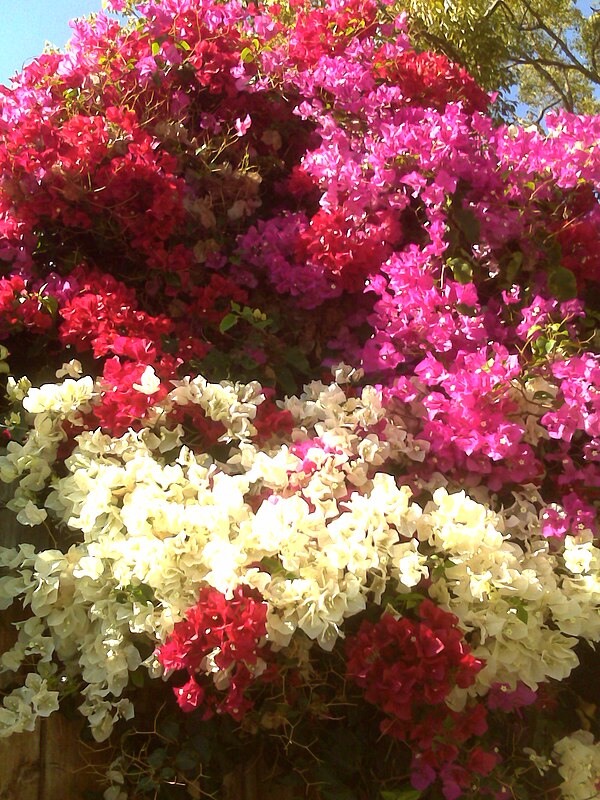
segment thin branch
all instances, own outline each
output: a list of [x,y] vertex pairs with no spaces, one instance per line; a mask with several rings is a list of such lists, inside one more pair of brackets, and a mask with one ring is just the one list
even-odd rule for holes
[[535,122],[536,125],[540,125],[544,118],[547,112],[559,105],[560,105],[561,101],[562,100],[558,99],[548,104],[543,108],[541,110]]
[[586,67],[571,50],[567,43],[550,28],[546,24],[542,17],[531,6],[528,0],[521,0],[529,12],[537,21],[540,29],[549,36],[562,51],[569,60],[578,68],[579,72],[590,80],[595,83],[600,83],[600,76],[597,72],[593,72]]
[[454,62],[466,66],[463,56],[456,50],[452,46],[447,40],[437,36],[430,31],[422,29],[421,34],[425,41],[439,49]]
[[482,19],[485,20],[489,19],[496,11],[500,6],[504,5],[503,0],[495,0],[492,4],[483,15]]
[[[580,69],[575,65],[560,61],[542,57],[528,57],[522,56],[519,58],[515,58],[510,61],[511,64],[518,65],[529,65],[540,64],[546,67],[554,67],[566,71],[581,73]],[[591,82],[600,83],[600,74],[597,79]]]
[[563,89],[553,76],[539,63],[534,62],[527,65],[532,67],[552,86],[559,96],[567,111],[572,112],[574,111],[572,99]]

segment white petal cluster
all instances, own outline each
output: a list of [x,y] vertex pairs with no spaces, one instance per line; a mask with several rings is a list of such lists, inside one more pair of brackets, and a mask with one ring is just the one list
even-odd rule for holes
[[4,698],[0,707],[0,730],[3,736],[34,730],[37,719],[43,717],[47,717],[59,707],[58,699],[59,695],[57,691],[50,691],[46,680],[36,673],[30,673],[26,676],[24,686],[14,690]]
[[[82,430],[68,459],[59,462],[58,448],[66,439],[63,422],[77,423],[78,414],[99,399],[88,379],[82,378],[35,390],[25,387],[22,399],[30,414],[31,428],[21,443],[11,442],[0,464],[0,478],[18,483],[11,507],[30,525],[47,518],[76,537],[69,549],[37,552],[32,545],[0,550],[0,609],[21,601],[34,615],[20,626],[16,644],[0,658],[0,671],[16,671],[33,660],[38,667],[31,680],[78,680],[84,682],[82,710],[97,740],[106,739],[118,719],[129,719],[135,710],[123,694],[132,673],[143,665],[154,678],[161,672],[153,655],[142,662],[140,639],[153,648],[165,639],[208,584],[226,595],[242,584],[257,589],[267,603],[267,637],[275,649],[287,648],[306,657],[313,643],[329,651],[344,634],[344,621],[394,591],[398,598],[419,591],[456,615],[474,654],[486,661],[473,690],[483,695],[493,683],[536,685],[551,678],[562,679],[578,664],[574,649],[578,639],[600,640],[600,554],[588,530],[551,549],[540,533],[541,497],[529,486],[503,511],[481,486],[470,496],[436,475],[425,488],[432,499],[421,508],[397,474],[427,454],[427,445],[413,439],[402,419],[387,413],[379,390],[312,382],[301,396],[280,403],[295,421],[291,434],[256,445],[253,421],[264,396],[259,384],[211,384],[202,378],[182,380],[154,407],[143,429],[113,438],[99,431]],[[184,429],[169,417],[173,408],[199,404],[207,417],[223,424],[223,462],[184,444]],[[20,715],[0,714],[0,736],[11,734],[36,707],[53,708],[51,701],[36,704],[13,692]],[[149,392],[156,385],[148,374],[139,389]],[[338,366],[339,379],[351,383],[352,373]],[[452,698],[457,708],[464,699],[463,689]]]
[[47,513],[37,504],[37,496],[47,485],[52,475],[52,469],[56,460],[59,446],[66,438],[60,418],[51,416],[48,412],[42,412],[34,417],[32,425],[23,442],[11,441],[7,444],[6,455],[0,457],[0,481],[16,484],[12,499],[7,503],[7,507],[17,513],[19,522],[24,525],[37,525],[45,519]]
[[587,731],[579,730],[569,736],[563,738],[554,745],[553,757],[558,763],[558,770],[562,780],[560,787],[561,794],[564,800],[596,800],[600,795],[600,742],[595,742],[592,734]]
[[23,405],[26,410],[32,413],[53,412],[66,418],[70,413],[76,411],[80,412],[90,411],[88,401],[94,396],[94,383],[91,377],[86,376],[78,380],[68,379],[59,384],[46,384],[38,388],[30,388],[26,396],[23,400]]
[[[600,640],[600,553],[588,531],[577,537],[567,537],[562,548],[551,548],[546,540],[537,535],[537,519],[532,531],[523,525],[519,536],[508,536],[506,517],[475,501],[463,492],[448,493],[446,488],[437,489],[418,522],[418,538],[432,547],[440,563],[429,591],[433,599],[456,614],[472,645],[474,654],[485,660],[486,666],[478,675],[476,688],[483,693],[495,682],[506,683],[514,687],[519,679],[534,689],[549,678],[563,680],[579,664],[574,650],[579,636],[593,642]],[[508,521],[514,528],[516,519],[512,513]]]
[[176,405],[198,404],[209,418],[216,422],[221,422],[227,429],[222,438],[223,442],[234,439],[245,440],[257,433],[251,421],[255,418],[257,407],[265,400],[260,384],[256,381],[246,384],[224,381],[218,384],[210,383],[201,376],[172,382],[175,388],[169,393],[169,400]]

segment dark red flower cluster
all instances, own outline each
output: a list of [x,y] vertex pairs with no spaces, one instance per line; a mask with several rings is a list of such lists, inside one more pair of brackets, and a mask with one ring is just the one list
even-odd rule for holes
[[0,278],[0,338],[5,338],[12,333],[21,330],[26,329],[42,333],[53,326],[53,316],[50,304],[44,302],[44,295],[40,292],[34,292],[30,290],[23,279],[16,274],[7,278]]
[[600,208],[595,208],[583,217],[570,221],[563,226],[559,232],[557,238],[562,250],[561,265],[572,271],[580,282],[591,281],[600,281],[600,250],[598,246],[598,231],[600,227]]
[[443,704],[428,708],[422,714],[418,723],[408,730],[397,722],[392,722],[387,733],[410,743],[413,754],[411,765],[411,782],[415,789],[424,790],[437,780],[441,785],[442,793],[446,800],[456,800],[479,779],[490,774],[500,759],[496,751],[491,752],[479,744],[468,744],[472,737],[482,737],[487,731],[487,709],[482,703],[465,707],[462,712],[454,712]]
[[414,721],[416,711],[429,706],[442,703],[454,686],[465,688],[472,684],[483,663],[472,655],[457,626],[458,620],[454,615],[444,611],[426,598],[419,606],[419,622],[404,617],[397,620],[386,612],[377,623],[363,622],[356,636],[349,639],[346,648],[348,658],[347,671],[350,678],[365,689],[365,699],[379,707],[392,719]]
[[206,324],[210,323],[218,326],[222,319],[230,310],[231,302],[235,302],[241,305],[246,305],[248,301],[248,293],[232,281],[217,273],[212,273],[209,277],[207,286],[194,288],[194,300],[189,309],[190,316],[202,319]]
[[402,238],[402,230],[396,213],[381,211],[371,215],[358,228],[354,215],[341,207],[330,211],[322,209],[312,218],[309,228],[300,234],[296,256],[299,261],[307,260],[320,265],[331,277],[332,283],[350,291],[362,289],[366,277],[375,266],[385,261],[392,252],[392,245],[400,245]]
[[427,51],[420,53],[405,51],[397,54],[381,63],[376,63],[374,71],[376,77],[395,82],[402,86],[403,94],[408,102],[441,110],[450,102],[462,102],[467,113],[486,112],[491,99],[464,68],[450,61],[444,54]]
[[162,337],[172,333],[173,322],[164,315],[152,316],[138,309],[135,291],[107,274],[92,271],[76,270],[81,286],[80,293],[67,302],[60,312],[63,321],[60,326],[59,335],[63,345],[72,344],[79,353],[91,350],[96,358],[108,355],[119,355],[133,360],[150,362],[156,360]]
[[[484,663],[472,655],[457,625],[458,619],[426,599],[419,605],[418,620],[404,618],[397,619],[385,612],[377,623],[363,622],[356,636],[349,638],[346,644],[348,676],[363,689],[366,700],[381,709],[387,715],[381,724],[382,732],[409,743],[414,753],[412,773],[414,787],[424,789],[439,777],[447,800],[460,796],[471,772],[456,762],[465,757],[465,749],[457,747],[474,735],[482,735],[487,729],[485,706],[477,705],[462,712],[453,712],[444,702],[455,685],[464,689],[472,684]],[[487,775],[496,763],[496,756],[476,747],[478,752],[473,755],[471,769],[482,775]]]
[[274,390],[267,388],[262,390],[266,397],[265,401],[259,405],[253,423],[257,431],[256,441],[260,443],[266,441],[274,435],[283,436],[290,433],[294,427],[294,419],[290,411],[277,408],[274,398],[275,394]]
[[[257,681],[265,682],[273,679],[275,668],[270,662],[270,647],[265,643],[267,605],[246,587],[238,587],[230,600],[212,587],[203,587],[196,605],[189,609],[184,620],[177,623],[171,636],[155,653],[165,670],[187,670],[188,682],[174,690],[179,705],[185,712],[201,708],[206,719],[215,713],[225,713],[239,721],[253,706],[253,702],[246,694],[246,690]],[[220,678],[227,676],[227,686],[219,693],[209,677],[214,668],[218,669]]]

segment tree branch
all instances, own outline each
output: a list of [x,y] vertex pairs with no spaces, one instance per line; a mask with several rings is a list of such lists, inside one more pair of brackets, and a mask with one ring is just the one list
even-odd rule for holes
[[540,64],[536,62],[525,64],[535,69],[554,89],[559,96],[566,110],[572,113],[574,109],[573,101],[569,91],[568,95],[553,76]]
[[483,15],[482,20],[486,20],[490,18],[496,11],[500,6],[504,5],[504,0],[495,0],[492,4]]
[[535,124],[540,125],[544,118],[544,117],[548,111],[557,106],[560,105],[561,101],[562,100],[558,99],[548,104],[543,108],[541,110],[536,120]]
[[[511,59],[510,63],[516,65],[525,65],[534,66],[534,64],[540,64],[546,67],[554,67],[564,71],[577,72],[581,72],[579,68],[574,64],[571,64],[557,60],[553,60],[548,58],[538,57],[527,58],[525,57]],[[600,76],[598,76],[598,80],[591,81],[595,83],[600,83]]]
[[539,27],[549,38],[553,40],[558,47],[578,70],[583,75],[594,83],[600,83],[600,75],[596,72],[589,70],[577,57],[571,50],[567,43],[550,28],[548,27],[543,19],[527,0],[521,0],[528,11],[537,22]]

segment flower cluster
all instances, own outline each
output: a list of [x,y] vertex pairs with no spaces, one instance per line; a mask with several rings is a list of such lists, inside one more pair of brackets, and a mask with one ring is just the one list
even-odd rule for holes
[[588,731],[579,730],[570,736],[565,737],[556,743],[553,753],[559,764],[558,770],[563,780],[561,787],[562,796],[567,800],[583,800],[596,796],[600,789],[600,746],[594,742],[593,737]]
[[[164,704],[161,686],[172,684],[182,716],[217,738],[268,742],[274,763],[337,797],[419,792],[424,800],[505,796],[522,782],[540,795],[571,800],[596,791],[597,773],[574,774],[579,752],[596,764],[597,719],[580,734],[572,710],[599,704],[585,675],[600,637],[600,552],[597,522],[600,482],[600,358],[597,347],[600,120],[559,113],[548,116],[548,131],[501,124],[488,113],[491,100],[463,70],[438,53],[415,53],[406,34],[410,24],[387,0],[270,3],[111,0],[123,20],[102,14],[75,23],[67,52],[45,53],[0,90],[0,370],[7,377],[0,479],[12,487],[7,507],[22,527],[23,543],[0,549],[0,608],[27,608],[0,666],[11,678],[0,709],[0,736],[28,729],[73,693],[99,742]],[[121,775],[106,797],[160,790]],[[382,737],[371,755],[356,743]],[[44,550],[42,524],[55,540]]]
[[454,684],[464,688],[473,684],[477,673],[484,664],[472,656],[462,640],[462,633],[456,626],[458,619],[439,608],[426,598],[418,608],[419,621],[413,622],[406,618],[396,619],[387,613],[375,624],[364,621],[355,638],[347,640],[348,675],[366,690],[365,695],[367,700],[381,707],[392,719],[407,723],[412,722],[415,710],[444,702]]
[[496,764],[497,757],[478,748],[470,756],[465,770],[456,763],[461,753],[456,744],[463,744],[475,733],[482,733],[487,729],[484,706],[474,707],[456,714],[445,703],[454,685],[465,688],[473,684],[483,662],[473,657],[464,641],[462,632],[457,628],[458,619],[435,605],[428,599],[423,599],[418,609],[418,621],[414,622],[405,617],[397,619],[385,612],[377,623],[363,622],[356,636],[347,640],[346,647],[348,658],[347,668],[349,677],[365,690],[365,699],[379,707],[386,715],[380,726],[384,733],[409,742],[413,751],[412,774],[414,787],[425,789],[439,776],[442,782],[444,795],[448,800],[461,796],[473,778],[474,773],[486,776]]
[[[300,396],[288,398],[278,406],[293,424],[266,439],[253,424],[267,398],[254,386],[212,385],[201,379],[181,381],[153,407],[142,428],[116,437],[84,428],[103,395],[88,377],[13,391],[32,423],[23,442],[12,442],[0,465],[2,477],[18,482],[11,505],[26,523],[35,524],[46,516],[80,534],[81,540],[67,551],[36,551],[31,545],[1,552],[6,575],[0,582],[3,606],[20,597],[32,607],[35,622],[22,627],[16,645],[2,656],[3,669],[16,670],[33,655],[40,677],[60,685],[60,676],[79,674],[87,684],[81,709],[98,740],[108,737],[116,721],[130,717],[129,676],[143,665],[154,675],[184,670],[189,680],[174,689],[180,707],[207,720],[217,711],[241,721],[261,712],[262,704],[311,672],[313,660],[344,657],[349,677],[382,713],[379,725],[386,735],[411,746],[413,784],[423,788],[439,780],[448,799],[468,790],[465,776],[474,772],[488,782],[500,757],[478,738],[489,736],[486,709],[513,712],[532,699],[498,703],[499,685],[517,695],[553,680],[566,680],[577,665],[577,641],[600,641],[600,552],[589,529],[551,542],[543,530],[544,501],[533,489],[502,510],[493,494],[479,487],[478,500],[440,487],[423,506],[387,469],[420,462],[421,448],[386,402],[382,389],[354,387],[355,371],[339,366],[337,383],[312,382]],[[176,420],[181,408],[198,407],[222,427],[227,459],[218,461],[183,444],[185,430]],[[138,637],[157,643],[157,653],[143,660]],[[59,453],[67,436],[75,436],[75,447],[64,461]],[[354,617],[361,623],[354,635],[346,628]]]
[[[186,612],[186,619],[177,623],[171,636],[157,651],[157,658],[166,671],[186,669],[190,678],[184,685],[174,689],[178,704],[185,712],[202,707],[205,718],[213,713],[228,713],[235,719],[241,719],[252,706],[252,701],[244,696],[244,690],[258,678],[264,680],[267,663],[261,656],[267,655],[265,644],[267,604],[255,600],[241,587],[235,590],[231,599],[206,586],[200,591],[197,604]],[[217,688],[226,688],[226,698],[217,704],[197,682],[195,674],[214,674],[217,680]]]

